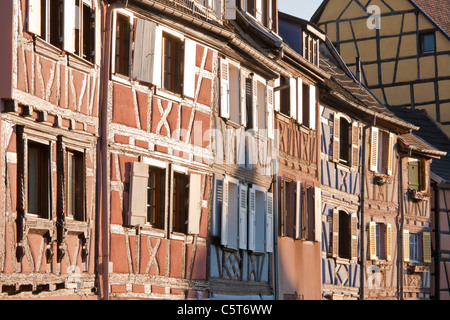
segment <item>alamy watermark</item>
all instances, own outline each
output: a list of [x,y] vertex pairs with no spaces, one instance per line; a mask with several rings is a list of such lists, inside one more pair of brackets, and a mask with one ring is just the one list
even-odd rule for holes
[[368,18],[367,23],[367,27],[371,30],[377,29],[377,30],[381,29],[381,10],[379,6],[375,5],[370,5],[367,9],[367,14],[368,14],[372,15]]

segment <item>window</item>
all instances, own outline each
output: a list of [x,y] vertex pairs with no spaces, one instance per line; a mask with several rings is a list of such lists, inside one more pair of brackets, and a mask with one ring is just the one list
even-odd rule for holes
[[370,260],[385,260],[390,261],[392,258],[392,224],[369,222],[369,250]]
[[431,263],[431,232],[412,233],[408,230],[403,230],[403,262],[412,262],[417,263],[421,262],[426,263]]
[[351,260],[355,260],[358,255],[358,242],[357,215],[353,213],[349,213],[345,210],[339,210],[338,208],[334,208],[332,215],[332,256],[335,258],[339,258]]
[[389,175],[393,175],[394,153],[394,135],[386,131],[378,129],[379,128],[372,127],[371,131],[370,152],[370,170],[374,172]]
[[246,123],[246,127],[248,130],[254,128],[253,107],[253,82],[251,78],[247,78],[245,79],[246,89],[246,116],[247,114]]
[[131,28],[131,17],[120,13],[117,13],[115,17],[115,43],[114,58],[114,67],[113,72],[125,76],[130,76],[130,64]]
[[419,234],[410,234],[409,237],[409,257],[410,261],[419,261]]
[[66,153],[66,167],[67,176],[66,183],[67,193],[66,197],[67,205],[67,216],[75,220],[80,221],[85,221],[84,212],[84,161],[83,153],[69,150]]
[[179,38],[168,33],[163,33],[163,82],[163,88],[176,93],[181,94],[183,93],[183,74],[184,66],[183,68],[184,58],[184,50],[183,41]]
[[187,233],[188,216],[189,206],[189,176],[178,172],[174,172],[173,181],[173,232]]
[[161,168],[153,167],[149,167],[149,174],[147,192],[147,220],[150,225],[154,228],[160,229],[164,229],[165,207],[165,202],[166,170]]
[[340,139],[339,144],[340,148],[339,149],[339,156],[340,162],[344,163],[345,164],[349,164],[350,158],[350,156],[351,146],[349,142],[351,138],[350,139],[351,131],[351,126],[347,119],[343,117],[341,117],[339,121],[339,128],[340,132],[339,139]]
[[347,259],[351,259],[351,232],[350,228],[351,224],[350,221],[350,217],[347,213],[347,212],[340,210],[339,213],[339,257]]
[[408,187],[410,190],[421,191],[428,191],[428,183],[427,164],[426,160],[420,161],[416,159],[409,159],[408,164]]
[[81,57],[91,62],[94,62],[94,52],[95,46],[94,42],[95,38],[92,32],[95,27],[95,19],[94,12],[88,4],[81,0],[76,0],[75,5],[75,53]]
[[421,54],[423,54],[432,53],[436,51],[435,37],[435,33],[434,32],[430,32],[428,33],[424,33],[420,34],[420,50]]
[[319,66],[319,40],[315,38],[310,34],[306,32],[303,32],[303,57],[314,65]]
[[49,209],[49,166],[50,162],[49,151],[49,146],[29,141],[28,143],[27,174],[28,182],[27,195],[28,213],[36,215],[41,218],[50,218]]
[[352,122],[350,118],[341,114],[334,114],[333,118],[332,141],[332,158],[333,162],[339,163],[351,168],[356,169],[359,163],[359,128],[358,123]]
[[276,10],[276,3],[272,0],[245,0],[245,10],[250,14],[258,21],[263,25],[268,28],[273,30],[275,27],[274,17]]

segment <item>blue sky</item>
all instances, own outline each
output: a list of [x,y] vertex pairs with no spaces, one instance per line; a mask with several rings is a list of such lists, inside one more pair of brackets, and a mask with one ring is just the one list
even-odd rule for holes
[[309,20],[314,13],[323,1],[321,0],[278,0],[279,11],[304,19]]

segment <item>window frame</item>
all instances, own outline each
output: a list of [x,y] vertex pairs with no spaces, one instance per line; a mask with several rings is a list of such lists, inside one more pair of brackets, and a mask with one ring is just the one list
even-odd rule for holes
[[[125,79],[130,81],[131,73],[132,51],[132,36],[134,21],[134,16],[131,12],[121,9],[114,9],[113,19],[111,49],[111,54],[113,55],[111,63],[111,74],[113,79],[121,81]],[[128,42],[126,50],[121,50],[119,46],[120,53],[126,54],[126,57],[120,57],[117,52],[118,48],[118,39],[120,35],[117,34],[117,28],[118,18],[119,14],[123,19],[129,19],[129,35]],[[127,72],[121,72],[124,70],[119,70],[118,59],[125,61],[127,56],[128,63]],[[124,43],[126,41],[121,41]],[[124,52],[128,51],[128,53]]]
[[[68,218],[75,221],[79,221],[83,222],[87,221],[86,216],[86,159],[85,161],[86,154],[85,150],[81,150],[70,146],[65,148],[64,153],[65,163],[64,167],[65,173],[65,184],[66,218]],[[75,213],[71,212],[69,200],[69,187],[70,183],[69,160],[69,155],[72,154],[76,157],[75,159],[77,168],[75,170],[82,172],[77,172],[76,182],[75,183],[79,188],[75,187],[75,198],[76,196],[74,207],[76,211]]]
[[[92,1],[88,0],[75,0],[75,25],[74,54],[87,61],[94,63],[95,61],[95,34],[92,33],[89,25],[94,25],[95,29],[95,11],[92,5]],[[87,52],[84,51],[86,47]]]
[[[431,31],[426,31],[420,32],[419,37],[419,51],[420,55],[431,55],[435,53],[436,53],[436,34],[434,30],[429,30]],[[433,42],[433,48],[434,49],[426,50],[425,45],[425,41],[427,36],[432,36]]]
[[417,233],[409,233],[409,262],[417,263],[421,262],[420,251],[420,245],[421,235]]

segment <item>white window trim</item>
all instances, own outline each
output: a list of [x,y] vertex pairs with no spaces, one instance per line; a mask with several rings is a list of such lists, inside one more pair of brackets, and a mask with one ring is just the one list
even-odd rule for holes
[[[131,85],[131,77],[122,76],[116,75],[115,57],[116,47],[116,30],[117,18],[117,14],[121,14],[129,17],[131,29],[133,25],[134,15],[133,13],[123,9],[114,9],[113,13],[112,30],[111,43],[112,41],[111,54],[111,79],[118,82],[123,83],[121,84]],[[130,60],[129,62],[131,67],[131,51],[130,54]],[[130,41],[130,52],[132,45]]]

